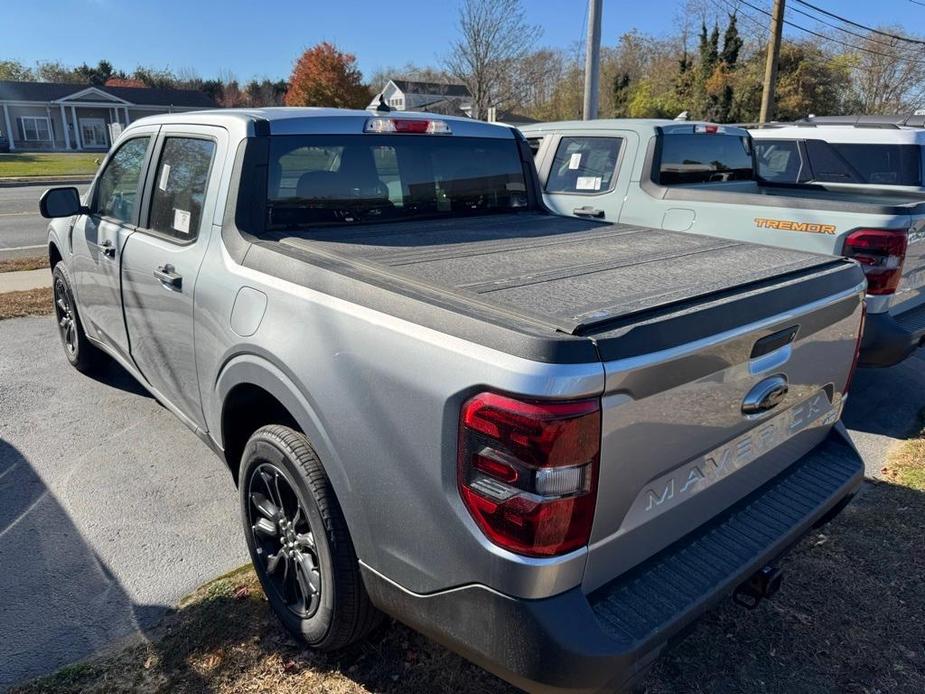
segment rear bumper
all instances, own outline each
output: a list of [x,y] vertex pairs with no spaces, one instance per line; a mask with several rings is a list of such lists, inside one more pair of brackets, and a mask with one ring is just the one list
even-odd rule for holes
[[925,337],[925,304],[909,311],[895,316],[889,313],[867,314],[858,365],[862,367],[888,367],[902,362],[920,345]]
[[533,601],[509,597],[482,586],[468,586],[431,595],[411,594],[364,566],[364,578],[373,602],[385,611],[510,682],[530,691],[591,691],[626,688],[640,678],[667,644],[680,637],[685,628],[765,565],[777,558],[812,528],[836,516],[857,489],[863,478],[863,462],[839,424],[819,446],[751,495],[623,576],[586,596],[579,587],[550,598]]

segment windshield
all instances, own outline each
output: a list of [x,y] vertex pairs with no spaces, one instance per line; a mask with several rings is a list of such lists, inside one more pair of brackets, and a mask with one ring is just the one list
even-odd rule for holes
[[659,184],[667,185],[754,180],[753,163],[749,136],[697,133],[693,134],[667,134],[661,138],[661,150],[658,170]]
[[525,178],[517,144],[514,139],[469,138],[448,136],[366,135],[277,136],[271,137],[267,198],[267,229],[297,228],[321,224],[348,224],[402,220],[424,217],[494,213],[525,208],[528,204]]

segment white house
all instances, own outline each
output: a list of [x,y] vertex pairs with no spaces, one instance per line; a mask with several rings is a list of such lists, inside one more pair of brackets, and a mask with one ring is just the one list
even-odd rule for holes
[[106,151],[120,131],[131,122],[146,115],[212,108],[217,106],[207,94],[194,90],[95,86],[49,83],[0,81],[0,131],[8,138],[10,151]]
[[448,84],[396,79],[388,81],[384,89],[374,96],[370,104],[370,108],[374,108],[380,104],[380,96],[386,105],[395,110],[443,112],[439,108],[449,102],[458,104],[457,108],[467,113],[471,111],[471,95],[467,87],[461,84]]

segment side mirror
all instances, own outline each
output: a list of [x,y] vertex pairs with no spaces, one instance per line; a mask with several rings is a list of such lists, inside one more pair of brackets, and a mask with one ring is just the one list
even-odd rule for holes
[[68,217],[80,214],[86,211],[81,203],[78,190],[74,187],[60,187],[47,190],[41,197],[39,205],[41,217],[52,218]]

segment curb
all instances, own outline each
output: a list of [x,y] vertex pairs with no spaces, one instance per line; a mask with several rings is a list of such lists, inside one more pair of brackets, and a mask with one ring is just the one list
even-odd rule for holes
[[93,175],[79,175],[67,176],[63,175],[58,177],[40,176],[8,177],[0,178],[0,188],[7,187],[18,187],[32,185],[47,185],[52,186],[74,184],[89,184],[93,179]]

